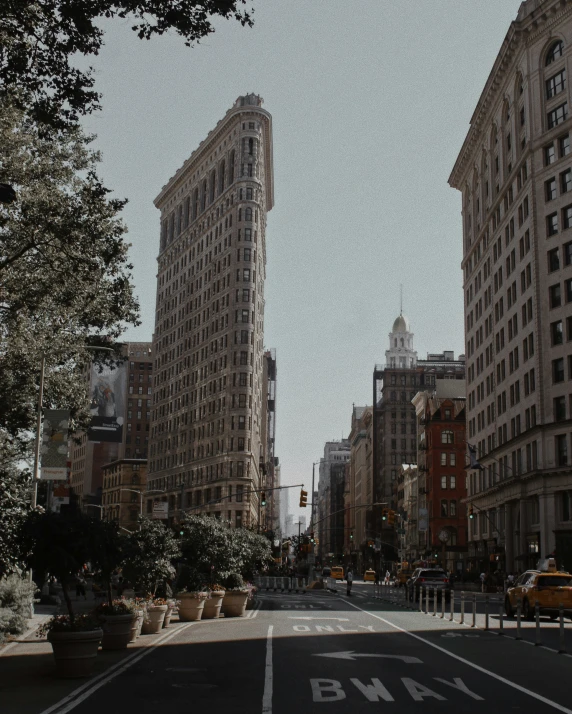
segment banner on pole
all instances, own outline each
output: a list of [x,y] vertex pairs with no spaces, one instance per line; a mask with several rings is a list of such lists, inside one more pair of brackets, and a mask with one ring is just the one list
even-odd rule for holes
[[42,435],[42,442],[40,452],[40,478],[44,480],[67,480],[68,472],[67,466],[68,452],[68,434],[70,411],[66,410],[45,410],[44,415]]
[[112,368],[106,365],[93,365],[91,373],[91,396],[90,409],[92,417],[90,426],[88,430],[88,440],[95,442],[110,442],[121,443],[123,434],[123,425],[125,417],[126,371],[124,363]]

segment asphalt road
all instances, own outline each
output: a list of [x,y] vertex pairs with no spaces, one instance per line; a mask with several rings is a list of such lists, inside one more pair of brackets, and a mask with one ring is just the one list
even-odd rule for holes
[[419,712],[456,711],[496,714],[531,710],[538,714],[559,711],[572,713],[569,678],[571,663],[570,655],[560,655],[546,649],[407,609],[393,603],[373,600],[366,586],[356,585],[350,598],[345,596],[345,587],[335,595],[321,591],[304,594],[263,593],[256,607],[247,618],[200,622],[175,627],[171,639],[114,674],[113,679],[102,678],[94,685],[87,682],[81,692],[42,714],[96,714],[121,712],[187,714],[192,711],[221,711],[227,714],[300,714],[324,710],[332,714],[380,711]]

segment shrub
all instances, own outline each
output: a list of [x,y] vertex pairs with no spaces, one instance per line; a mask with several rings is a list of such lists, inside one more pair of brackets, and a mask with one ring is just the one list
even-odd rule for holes
[[226,590],[241,590],[245,589],[245,584],[242,575],[239,573],[231,573],[226,577],[225,584]]
[[34,594],[35,586],[19,576],[14,574],[0,580],[0,642],[2,642],[7,634],[15,635],[22,634],[26,629],[26,622],[30,604]]

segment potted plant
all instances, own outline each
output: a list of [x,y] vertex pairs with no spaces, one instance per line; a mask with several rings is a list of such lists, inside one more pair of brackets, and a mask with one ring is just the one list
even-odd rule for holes
[[196,621],[201,619],[203,612],[207,595],[201,587],[201,578],[198,572],[194,569],[185,564],[180,571],[176,582],[179,619],[182,621]]
[[168,606],[167,601],[163,598],[149,598],[146,602],[144,612],[144,616],[142,628],[142,634],[157,634],[161,631]]
[[240,617],[244,616],[247,602],[250,592],[246,587],[242,576],[238,573],[232,573],[226,578],[225,585],[226,588],[222,604],[222,612],[227,617]]
[[92,519],[79,512],[72,511],[67,513],[31,513],[22,530],[22,537],[27,553],[27,564],[43,581],[47,572],[56,577],[62,586],[68,614],[50,619],[42,629],[52,645],[58,675],[64,677],[82,677],[90,675],[103,633],[99,624],[93,616],[75,616],[68,589],[72,585],[74,577],[90,559],[94,551],[94,538],[97,534],[97,527]]
[[223,600],[225,593],[225,588],[219,584],[213,583],[205,587],[207,594],[207,598],[205,602],[203,613],[203,619],[211,619],[218,618],[220,614]]
[[145,611],[145,603],[144,599],[135,597],[131,599],[134,605],[136,617],[131,629],[131,637],[130,642],[134,642],[141,634]]
[[110,602],[103,602],[98,605],[93,612],[94,616],[101,622],[103,632],[102,645],[102,649],[109,650],[125,649],[132,640],[133,630],[136,625],[138,615],[135,603],[131,600],[117,599]]
[[163,624],[163,629],[169,626],[174,609],[181,603],[173,598],[168,598],[167,601],[167,612],[166,612]]

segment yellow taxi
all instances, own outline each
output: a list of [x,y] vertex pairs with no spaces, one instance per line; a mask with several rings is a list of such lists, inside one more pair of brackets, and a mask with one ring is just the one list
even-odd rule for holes
[[407,582],[411,577],[414,571],[410,569],[400,569],[397,574],[397,581],[398,587],[405,586]]
[[569,614],[572,609],[572,575],[564,571],[558,571],[554,559],[550,558],[543,562],[540,570],[528,570],[520,576],[514,586],[508,589],[505,598],[505,610],[508,617],[512,617],[516,611],[520,599],[522,616],[526,619],[533,619],[537,601],[541,613],[547,614],[554,619],[558,616],[560,603]]
[[337,580],[343,580],[344,578],[344,570],[342,566],[332,566],[331,569],[331,577]]
[[364,578],[364,582],[370,581],[373,582],[375,581],[375,577],[376,575],[375,570],[370,569],[365,571]]

